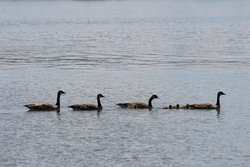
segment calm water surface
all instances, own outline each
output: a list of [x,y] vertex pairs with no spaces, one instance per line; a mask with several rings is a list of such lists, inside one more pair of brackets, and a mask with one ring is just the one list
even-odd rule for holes
[[[238,1],[215,1],[205,2],[197,0],[186,1],[182,0],[178,1],[169,0],[163,1],[139,1],[0,1],[0,149],[0,166],[137,166],[208,167],[212,166],[225,167],[231,166],[248,167],[250,163],[250,107],[250,76],[250,2],[242,0]],[[221,90],[228,95],[221,97],[222,111],[164,110],[160,108],[169,104],[203,102],[216,103],[216,93]],[[55,104],[56,93],[60,88],[67,93],[61,100],[62,105],[60,115],[54,112],[29,112],[22,106],[29,103],[46,101]],[[127,110],[118,108],[114,103],[130,101],[147,101],[152,94],[156,94],[161,98],[153,101],[154,108],[150,111],[146,110]],[[96,103],[96,96],[100,92],[106,97],[101,101],[104,108],[102,112],[73,112],[66,106],[77,103]]]

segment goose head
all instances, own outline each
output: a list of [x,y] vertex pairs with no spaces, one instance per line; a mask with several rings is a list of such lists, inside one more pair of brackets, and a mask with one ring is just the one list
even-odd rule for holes
[[227,95],[221,91],[219,93],[218,91],[218,96],[225,95]]
[[59,95],[66,94],[64,91],[61,90],[59,91],[58,92]]
[[160,98],[156,95],[153,95],[152,94],[151,99],[153,99]]
[[97,97],[98,98],[100,98],[105,97],[101,94],[98,94]]

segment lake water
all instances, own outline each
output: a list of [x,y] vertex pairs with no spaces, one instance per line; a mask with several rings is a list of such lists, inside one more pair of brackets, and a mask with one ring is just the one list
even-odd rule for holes
[[[0,1],[0,162],[0,166],[61,166],[133,166],[208,167],[212,166],[225,167],[231,166],[246,167],[250,166],[250,85],[250,2],[242,0],[238,1],[226,0],[218,1],[186,0],[108,1],[92,1]],[[160,109],[165,105],[178,103],[183,104],[199,102],[216,103],[216,93],[221,90],[228,95],[221,97],[221,111],[171,110]],[[67,93],[61,99],[61,111],[60,115],[55,112],[27,112],[23,105],[43,101],[55,103],[57,91],[61,89]],[[150,111],[146,110],[121,109],[114,104],[119,102],[134,101],[146,102],[152,94],[156,94],[161,98],[153,101],[154,108]],[[96,96],[100,92],[106,97],[102,99],[103,109],[101,113],[73,111],[66,106],[78,103],[96,103]]]

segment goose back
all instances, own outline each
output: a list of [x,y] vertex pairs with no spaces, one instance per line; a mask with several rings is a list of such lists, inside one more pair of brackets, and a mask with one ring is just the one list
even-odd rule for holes
[[74,105],[68,106],[74,110],[96,110],[99,108],[94,104],[76,104]]
[[208,103],[197,103],[193,104],[190,104],[189,107],[191,109],[217,109],[218,107],[218,106]]
[[28,104],[23,107],[25,107],[29,108],[30,111],[50,111],[55,110],[57,109],[57,105],[46,103],[36,103],[34,104]]
[[142,108],[140,109],[144,108],[148,108],[150,107],[146,104],[141,102],[134,102],[132,103],[128,103],[128,108],[138,109]]

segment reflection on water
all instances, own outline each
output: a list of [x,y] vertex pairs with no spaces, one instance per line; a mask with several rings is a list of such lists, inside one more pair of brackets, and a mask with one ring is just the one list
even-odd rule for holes
[[220,116],[220,111],[221,113],[220,109],[216,109],[217,113],[217,118],[221,117]]
[[60,108],[57,108],[57,115],[60,115]]

